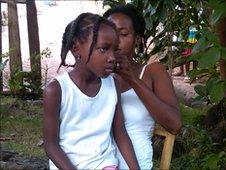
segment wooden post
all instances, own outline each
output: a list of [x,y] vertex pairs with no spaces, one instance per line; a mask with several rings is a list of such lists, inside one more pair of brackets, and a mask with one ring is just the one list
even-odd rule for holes
[[[0,5],[0,15],[1,13],[0,18],[0,63],[2,63],[2,15],[1,6],[1,2]],[[3,90],[3,75],[1,69],[0,71],[0,92],[4,91]]]
[[40,48],[39,35],[38,26],[37,15],[37,11],[36,7],[35,0],[28,0],[27,2],[26,0],[27,18],[28,36],[29,43],[30,59],[31,68],[32,74],[32,83],[37,86],[35,87],[40,87],[41,85],[41,63]]
[[[220,43],[222,47],[226,48],[226,17],[222,18],[217,24],[217,28],[218,36],[219,37]],[[220,76],[222,80],[226,80],[226,61],[223,57],[222,55],[219,61],[220,72]],[[224,97],[226,97],[226,90],[224,93]],[[225,56],[226,55],[225,53],[221,54]]]
[[[226,17],[222,19],[218,22],[217,26],[217,30],[221,46],[226,48]],[[223,60],[223,56],[222,56],[219,62],[220,66],[220,72],[221,78],[222,80],[226,80],[226,62],[224,58]],[[226,54],[222,54],[222,55],[226,55]]]
[[9,0],[7,1],[8,11],[8,21],[9,39],[9,47],[10,65],[10,77],[12,78],[16,71],[21,70],[22,70],[21,50],[20,45],[20,39],[19,30],[18,17],[16,1],[14,0]]

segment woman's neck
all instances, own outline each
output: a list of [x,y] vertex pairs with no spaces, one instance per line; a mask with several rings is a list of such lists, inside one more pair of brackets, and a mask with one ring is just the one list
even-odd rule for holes
[[131,58],[129,61],[131,66],[132,66],[133,70],[135,71],[136,75],[139,75],[143,67],[143,65],[142,64],[135,61]]

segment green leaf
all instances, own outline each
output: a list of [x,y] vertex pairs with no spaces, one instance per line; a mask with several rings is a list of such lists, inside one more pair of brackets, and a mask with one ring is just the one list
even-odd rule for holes
[[210,48],[198,61],[199,62],[198,65],[201,69],[208,68],[216,64],[216,63],[220,58],[220,48],[212,47],[214,48]]
[[198,95],[203,96],[201,97],[205,97],[207,93],[207,90],[205,86],[200,85],[196,85],[194,88],[194,89]]
[[163,1],[166,7],[171,10],[175,10],[176,4],[175,5],[174,1],[170,0],[165,0]]
[[204,50],[208,47],[208,42],[207,42],[205,37],[202,36],[195,45],[192,50],[192,53],[194,53]]
[[219,158],[217,154],[210,154],[208,155],[203,159],[205,163],[203,163],[204,165],[204,167],[202,168],[207,169],[219,169],[219,164],[218,166]]
[[200,58],[206,54],[205,51],[200,51],[202,52],[195,53],[190,56],[187,57],[187,61],[195,61],[193,60],[198,61],[199,61]]
[[143,0],[132,0],[131,3],[132,4],[137,8],[137,11],[141,12],[141,14],[144,8],[144,4]]
[[211,16],[210,21],[211,25],[215,25],[220,19],[226,16],[226,9],[225,11],[226,2],[224,2],[220,3],[216,1],[216,3],[217,3],[219,4],[214,4],[215,5],[213,11],[213,12]]
[[206,83],[206,85],[208,93],[210,92],[212,88],[214,88],[216,84],[220,81],[219,77],[213,77],[209,79]]
[[226,60],[226,48],[224,46],[221,50],[221,57]]
[[103,3],[103,7],[108,6],[113,7],[120,4],[120,2],[116,0],[104,0]]
[[210,101],[214,103],[218,103],[219,102],[224,98],[224,94],[226,89],[223,81],[220,82],[215,84],[215,86],[211,89],[210,90],[210,95],[209,93],[210,97]]
[[153,27],[153,21],[151,17],[145,17],[146,27],[146,29],[151,30]]
[[164,8],[166,7],[162,5],[160,10],[159,11],[159,15],[158,13],[159,19],[159,21],[163,23],[164,23],[167,17],[167,8]]
[[214,33],[211,32],[207,30],[203,30],[203,34],[211,43],[215,45],[219,45],[219,40],[218,36]]
[[0,63],[0,71],[3,71],[6,65],[9,60],[10,59],[6,59],[3,63]]
[[207,69],[195,69],[188,71],[188,73],[187,73],[190,78],[193,79],[199,76],[209,72],[209,70]]
[[149,17],[156,13],[157,6],[152,6],[150,2],[147,8],[147,10],[145,10],[144,15],[144,16],[148,16]]

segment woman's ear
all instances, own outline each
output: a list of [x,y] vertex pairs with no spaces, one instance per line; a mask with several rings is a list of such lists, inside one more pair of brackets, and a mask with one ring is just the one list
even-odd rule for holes
[[142,39],[138,34],[136,37],[136,47],[139,47],[141,43]]

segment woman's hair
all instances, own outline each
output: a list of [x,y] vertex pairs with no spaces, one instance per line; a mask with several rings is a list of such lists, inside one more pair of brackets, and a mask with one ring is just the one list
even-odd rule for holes
[[106,19],[98,15],[90,13],[82,13],[74,20],[68,24],[63,35],[62,41],[61,54],[61,63],[59,67],[59,69],[62,65],[64,66],[68,66],[65,62],[68,51],[72,49],[73,45],[76,41],[81,42],[85,42],[91,33],[92,33],[92,42],[89,51],[88,60],[87,58],[86,64],[89,61],[94,47],[96,45],[98,34],[99,29],[101,24],[105,24],[111,26],[115,31],[116,29],[116,28],[114,24]]
[[146,46],[145,30],[145,26],[146,27],[144,18],[136,9],[132,4],[127,4],[125,5],[118,5],[114,7],[107,10],[103,15],[106,19],[107,18],[111,15],[117,13],[121,13],[127,16],[131,19],[135,33],[141,37],[142,39],[142,40],[138,48],[138,53],[142,53],[143,51]]

